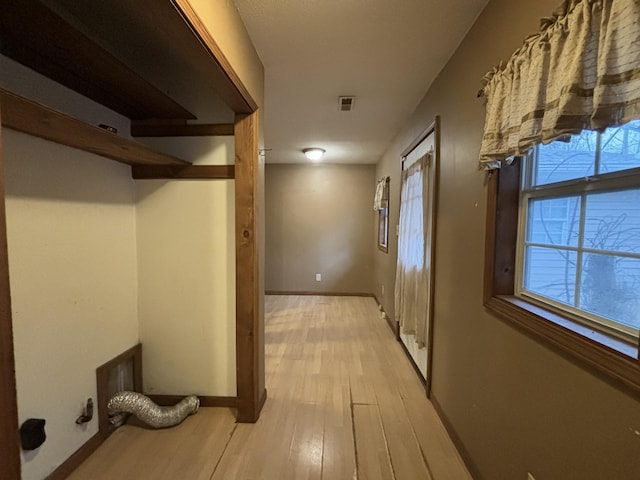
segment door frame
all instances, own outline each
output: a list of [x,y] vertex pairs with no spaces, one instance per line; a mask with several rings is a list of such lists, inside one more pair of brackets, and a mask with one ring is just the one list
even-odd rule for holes
[[[0,127],[0,393],[0,450],[3,454],[3,460],[0,464],[0,478],[8,480],[19,480],[21,476],[21,463],[20,458],[16,383],[10,287],[8,265],[8,254],[6,220],[4,185],[4,170],[2,152],[2,136]],[[0,125],[2,113],[0,110]]]
[[[429,126],[417,136],[401,154],[402,161],[401,168],[403,172],[406,157],[410,154],[426,139],[433,133],[434,137],[433,154],[433,181],[430,193],[431,197],[429,203],[432,213],[429,226],[431,241],[431,247],[429,253],[429,263],[430,267],[429,276],[428,308],[427,317],[428,322],[426,344],[427,351],[426,378],[424,379],[427,398],[431,396],[432,376],[434,314],[435,284],[435,251],[437,218],[439,191],[439,177],[441,149],[441,135],[440,118],[438,114]],[[400,336],[400,328],[398,325],[398,339],[401,343],[405,352],[417,371],[420,371],[418,367]]]

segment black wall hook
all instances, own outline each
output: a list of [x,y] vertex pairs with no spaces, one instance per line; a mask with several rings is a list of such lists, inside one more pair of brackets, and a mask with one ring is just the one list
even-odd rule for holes
[[86,406],[82,415],[76,419],[76,424],[81,424],[86,423],[92,420],[93,416],[93,401],[90,397],[87,401]]

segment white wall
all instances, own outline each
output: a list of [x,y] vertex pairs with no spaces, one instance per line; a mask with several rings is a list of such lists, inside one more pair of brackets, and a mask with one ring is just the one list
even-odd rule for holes
[[[132,181],[130,167],[90,154],[3,128],[7,221],[19,412],[20,423],[30,417],[46,419],[47,442],[37,450],[22,454],[23,480],[43,480],[98,431],[97,418],[81,427],[74,423],[89,396],[96,400],[95,368],[139,342],[143,341],[145,386],[148,393],[194,393],[217,396],[236,396],[235,349],[235,289],[234,180],[206,181]],[[0,86],[93,124],[106,123],[117,127],[121,136],[129,136],[129,120],[0,55]],[[233,164],[233,138],[201,138],[146,139],[151,146],[201,164]]]
[[[46,477],[98,431],[97,414],[90,423],[80,426],[74,424],[89,396],[96,402],[95,368],[138,342],[135,210],[135,186],[128,167],[100,157],[4,128],[2,132],[5,170],[7,222],[19,422],[32,418],[46,418],[47,441],[36,451],[22,453],[23,480],[39,480]],[[0,56],[1,79],[0,86],[94,123],[106,123],[128,130],[127,119],[5,58]]]
[[[156,394],[193,394],[217,396],[236,396],[235,333],[235,220],[233,180],[191,180],[185,181],[137,180],[138,194],[137,224],[139,271],[139,312],[141,339],[143,346],[144,391]],[[198,164],[233,164],[233,137],[183,139],[147,139],[146,143],[161,147]]]
[[[5,164],[7,221],[20,424],[29,417],[46,418],[47,441],[38,450],[23,454],[23,479],[42,480],[97,432],[97,418],[82,427],[74,424],[87,398],[96,399],[95,368],[137,343],[143,341],[145,386],[149,393],[194,393],[218,396],[235,396],[235,257],[233,180],[209,181],[133,181],[129,166],[3,128],[3,157]],[[128,136],[128,120],[0,55],[0,86],[90,122],[117,125],[120,135]],[[233,138],[199,138],[145,139],[153,147],[201,164],[233,164]]]
[[97,432],[97,414],[90,423],[80,426],[74,424],[87,398],[96,399],[95,368],[138,342],[135,219],[135,188],[127,167],[102,158],[3,128],[3,156],[5,164],[7,220],[19,418],[20,423],[31,417],[46,419],[47,441],[38,450],[23,453],[23,480],[38,480],[45,477]]

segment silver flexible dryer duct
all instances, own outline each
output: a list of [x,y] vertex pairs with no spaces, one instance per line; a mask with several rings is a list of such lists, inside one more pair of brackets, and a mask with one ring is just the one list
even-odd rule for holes
[[173,407],[162,407],[157,405],[150,399],[144,395],[136,392],[122,391],[112,396],[108,403],[108,413],[111,423],[119,427],[126,418],[124,413],[130,413],[134,415],[143,422],[154,428],[164,428],[176,425],[183,421],[186,417],[197,412],[199,407],[200,402],[198,396],[190,396],[186,397]]

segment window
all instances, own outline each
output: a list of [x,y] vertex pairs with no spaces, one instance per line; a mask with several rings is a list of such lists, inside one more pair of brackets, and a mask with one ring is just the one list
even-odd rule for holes
[[378,217],[378,249],[384,253],[388,253],[389,225],[389,188],[390,178],[386,176],[382,181],[384,183],[379,205],[377,205]]
[[516,294],[542,302],[596,328],[633,343],[637,343],[640,320],[640,176],[637,170],[640,165],[640,121],[634,121],[622,127],[609,129],[603,134],[587,131],[570,139],[536,147],[525,163],[520,201],[520,227]]
[[632,121],[621,127],[607,129],[602,133],[590,131],[534,148],[532,153],[493,175],[489,196],[489,205],[485,302],[488,307],[516,321],[628,383],[640,387],[640,371],[637,360],[640,323],[640,121]]
[[388,238],[389,222],[388,215],[389,209],[388,204],[388,200],[385,200],[382,207],[378,212],[378,247],[382,252],[388,253]]

